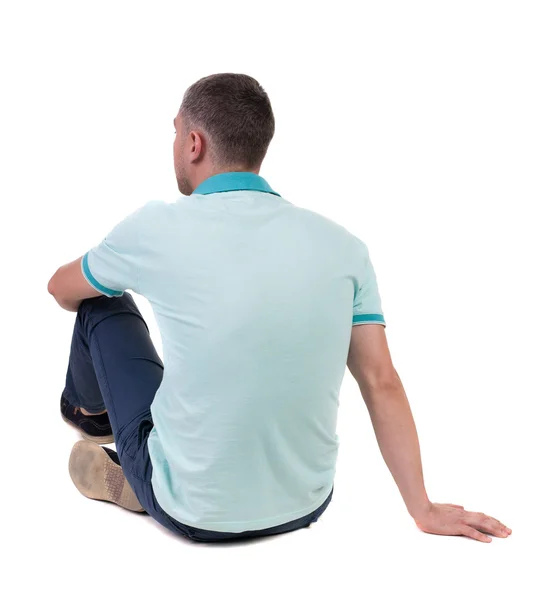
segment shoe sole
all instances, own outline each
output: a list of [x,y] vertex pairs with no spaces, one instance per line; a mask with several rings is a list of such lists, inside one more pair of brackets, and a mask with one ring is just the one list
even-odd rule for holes
[[93,436],[85,432],[80,428],[70,421],[61,413],[60,413],[63,420],[69,425],[75,429],[81,434],[84,439],[94,442],[98,444],[108,444],[114,442],[114,435],[112,434],[105,436]]
[[101,500],[114,503],[128,510],[136,512],[146,512],[140,504],[134,492],[125,477],[122,468],[113,461],[102,447],[93,442],[81,440],[74,444],[69,458],[69,474],[76,488],[85,496],[92,499]]

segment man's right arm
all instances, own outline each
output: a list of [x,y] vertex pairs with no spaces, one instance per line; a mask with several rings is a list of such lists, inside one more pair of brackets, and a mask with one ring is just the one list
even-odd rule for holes
[[383,325],[367,324],[352,327],[351,339],[347,365],[357,382],[369,412],[381,453],[397,484],[408,510],[413,517],[428,508],[430,503],[425,490],[418,438],[410,407],[400,379],[392,363]]
[[466,511],[460,505],[431,503],[427,495],[424,484],[419,443],[416,428],[408,400],[399,376],[392,363],[383,325],[376,324],[353,325],[347,365],[357,382],[369,412],[381,453],[397,485],[409,512],[420,529],[426,532],[444,535],[464,535],[485,542],[492,541],[484,532],[500,537],[507,537],[511,531],[498,521],[484,514]]

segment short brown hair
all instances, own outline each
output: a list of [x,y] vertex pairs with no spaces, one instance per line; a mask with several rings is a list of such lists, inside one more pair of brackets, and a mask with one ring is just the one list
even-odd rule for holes
[[275,131],[275,121],[269,97],[257,80],[245,74],[229,73],[220,73],[204,77],[187,88],[180,109],[184,126],[188,132],[195,128],[201,129],[211,142],[208,152],[213,163],[220,168],[236,166],[247,168],[257,168],[264,158]]

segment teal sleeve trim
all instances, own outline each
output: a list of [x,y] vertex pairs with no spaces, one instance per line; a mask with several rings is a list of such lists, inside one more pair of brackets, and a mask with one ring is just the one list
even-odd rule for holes
[[364,314],[360,315],[353,315],[352,323],[355,324],[363,322],[374,322],[381,323],[385,324],[385,320],[383,314]]
[[92,274],[89,268],[88,263],[88,252],[82,257],[82,272],[85,277],[90,284],[98,291],[106,295],[111,296],[121,296],[124,292],[113,290],[104,286],[97,281]]

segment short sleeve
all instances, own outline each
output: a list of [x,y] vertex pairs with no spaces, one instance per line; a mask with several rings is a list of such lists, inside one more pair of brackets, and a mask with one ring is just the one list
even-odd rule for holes
[[82,258],[82,273],[89,284],[101,293],[109,297],[121,296],[127,288],[139,293],[138,272],[140,247],[138,241],[140,218],[142,207],[128,216],[114,227],[101,243],[88,251]]
[[370,258],[368,248],[364,243],[360,241],[358,266],[355,281],[355,289],[353,305],[353,313],[352,326],[356,325],[376,323],[386,326],[381,304],[381,299],[377,282],[376,274]]

